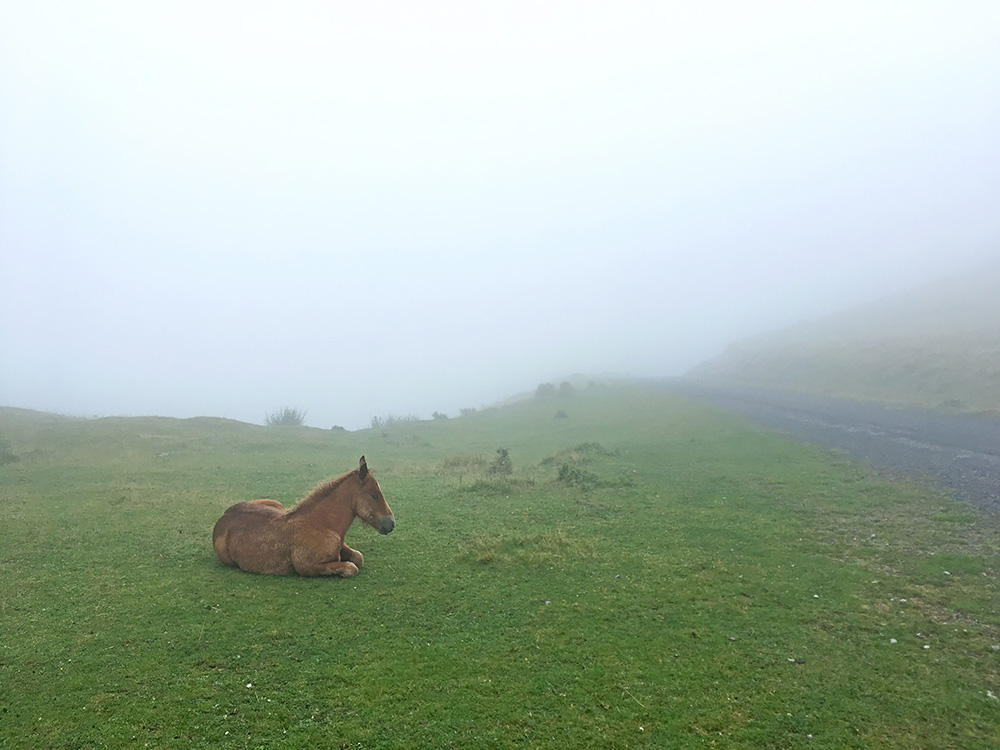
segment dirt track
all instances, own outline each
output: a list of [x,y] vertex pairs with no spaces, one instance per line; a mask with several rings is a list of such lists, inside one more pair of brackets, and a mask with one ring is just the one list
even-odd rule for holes
[[1000,421],[970,416],[937,414],[915,410],[891,409],[834,399],[750,389],[727,388],[681,379],[662,380],[663,385],[680,396],[749,417],[766,427],[782,432],[798,440],[840,449],[894,476],[902,475],[925,479],[982,509],[1000,513]]

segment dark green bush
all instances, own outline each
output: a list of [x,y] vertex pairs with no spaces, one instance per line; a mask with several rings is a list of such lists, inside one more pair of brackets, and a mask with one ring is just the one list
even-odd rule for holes
[[496,455],[488,468],[488,473],[495,476],[509,476],[512,472],[512,463],[507,449],[499,448]]

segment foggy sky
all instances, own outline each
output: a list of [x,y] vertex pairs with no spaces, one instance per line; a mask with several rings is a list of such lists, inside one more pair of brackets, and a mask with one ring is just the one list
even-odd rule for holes
[[366,426],[372,415],[456,413],[571,374],[677,375],[736,339],[851,306],[1000,256],[1000,4],[993,2],[370,2],[52,2],[6,3],[0,19],[0,404],[82,415],[220,416],[260,423],[266,412],[288,405],[305,409],[311,426]]

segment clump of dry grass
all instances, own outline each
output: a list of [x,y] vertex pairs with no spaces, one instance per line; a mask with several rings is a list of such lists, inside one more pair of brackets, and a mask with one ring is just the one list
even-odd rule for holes
[[489,465],[489,460],[481,453],[459,454],[449,456],[440,461],[436,468],[439,475],[446,475],[459,476],[471,474],[486,475]]
[[487,566],[550,566],[571,558],[577,559],[592,555],[590,546],[570,536],[566,530],[558,529],[539,533],[514,535],[510,534],[497,534],[493,535],[479,534],[468,537],[458,548],[459,559]]

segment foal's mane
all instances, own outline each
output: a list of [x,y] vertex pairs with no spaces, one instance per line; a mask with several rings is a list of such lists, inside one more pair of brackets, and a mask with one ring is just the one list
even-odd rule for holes
[[342,475],[326,480],[319,485],[306,496],[296,503],[296,505],[288,512],[304,511],[308,510],[324,499],[334,493],[349,477],[357,475],[359,470],[355,469]]

